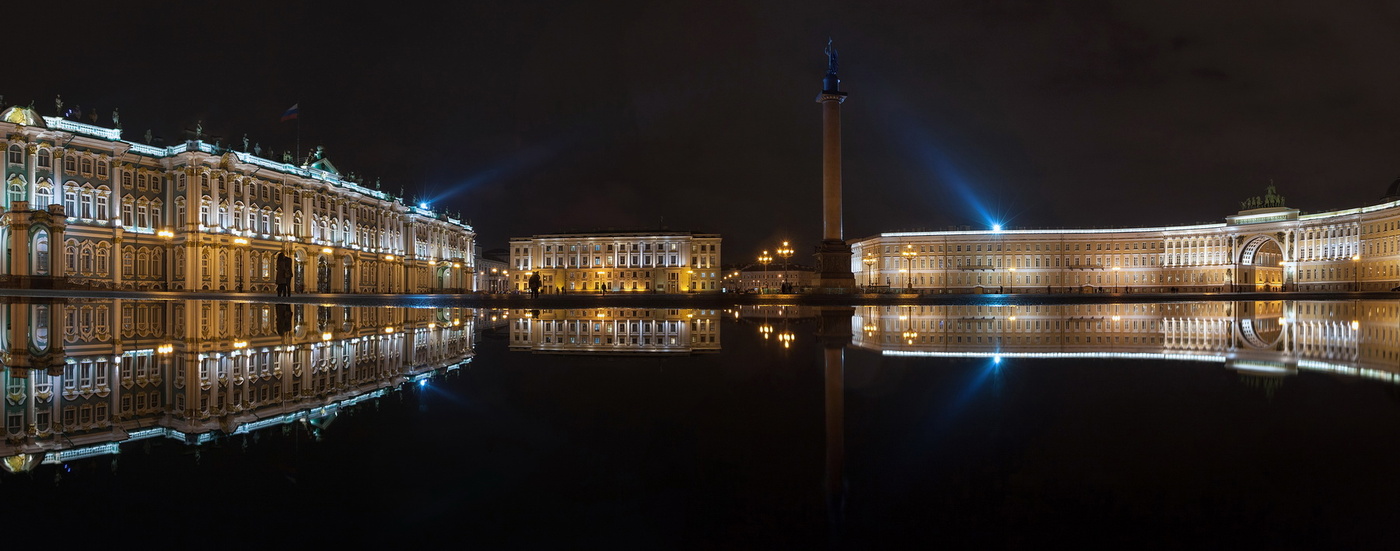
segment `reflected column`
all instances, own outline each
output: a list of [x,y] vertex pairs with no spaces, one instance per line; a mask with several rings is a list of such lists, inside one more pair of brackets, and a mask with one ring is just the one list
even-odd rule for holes
[[831,307],[820,309],[820,324],[817,335],[823,349],[823,370],[826,438],[825,487],[828,515],[833,540],[839,538],[840,528],[844,521],[845,496],[844,461],[844,348],[852,341],[851,322],[854,312],[854,307]]

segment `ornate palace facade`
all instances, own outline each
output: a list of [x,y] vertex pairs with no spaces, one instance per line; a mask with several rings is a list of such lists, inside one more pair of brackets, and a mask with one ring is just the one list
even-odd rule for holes
[[299,292],[374,293],[439,292],[472,288],[474,230],[467,224],[346,179],[319,152],[304,166],[269,160],[194,140],[167,148],[121,140],[121,131],[41,115],[28,108],[11,107],[0,114],[0,133],[5,151],[0,239],[6,251],[0,258],[0,286],[68,285],[144,290],[273,291],[278,252],[294,258],[293,289]]
[[1378,205],[1308,215],[1283,205],[1283,198],[1274,194],[1272,185],[1266,195],[1244,202],[1245,209],[1216,224],[1120,229],[895,232],[854,241],[851,266],[859,285],[912,289],[922,292],[984,293],[1234,291],[1274,290],[1303,291],[1348,290],[1388,290],[1400,284],[1400,191],[1395,183]]
[[516,291],[529,292],[529,279],[535,273],[540,274],[543,293],[595,292],[721,292],[720,235],[683,232],[605,232],[599,233],[555,234],[511,239],[511,281]]

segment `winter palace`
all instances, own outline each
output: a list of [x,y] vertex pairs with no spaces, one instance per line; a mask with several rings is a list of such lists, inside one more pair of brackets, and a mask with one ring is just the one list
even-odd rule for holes
[[293,292],[396,293],[471,290],[475,231],[460,221],[346,179],[318,150],[301,166],[222,148],[196,139],[163,148],[121,139],[121,131],[38,114],[32,108],[12,107],[0,113],[0,134],[4,137],[6,191],[0,216],[0,288],[64,286],[145,290],[274,291],[278,253],[293,258]]

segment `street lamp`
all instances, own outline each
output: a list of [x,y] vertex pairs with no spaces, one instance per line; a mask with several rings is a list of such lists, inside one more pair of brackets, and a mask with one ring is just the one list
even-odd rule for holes
[[165,254],[164,265],[166,277],[165,290],[170,291],[172,286],[173,268],[174,265],[171,247],[174,233],[166,228],[157,232],[157,235],[163,240],[165,247]]
[[863,262],[866,267],[868,278],[868,283],[867,287],[873,286],[873,266],[876,262],[876,260],[873,253],[868,252],[864,255]]
[[1359,261],[1360,263],[1361,257],[1358,253],[1351,258],[1355,264],[1353,269],[1355,282],[1354,287],[1356,291],[1360,290],[1359,280],[1360,266]]
[[[788,260],[794,251],[791,249],[788,241],[783,241],[781,246],[776,250],[776,254],[783,259],[783,273],[788,274]],[[785,283],[787,281],[784,277]]]
[[1015,275],[1016,269],[1014,266],[1008,267],[1010,273],[1010,277],[1009,294],[1014,294]]
[[1113,266],[1112,270],[1114,273],[1114,292],[1116,295],[1119,291],[1118,286],[1118,273],[1122,268],[1118,266]]
[[764,266],[764,276],[762,284],[760,286],[760,293],[763,293],[768,282],[767,277],[767,265],[772,262],[773,259],[768,250],[764,250],[762,254],[758,257],[758,261]]
[[912,262],[913,258],[917,253],[913,250],[912,245],[906,245],[905,249],[900,253],[906,260],[905,264],[908,269],[908,275],[906,278],[906,288],[912,288]]

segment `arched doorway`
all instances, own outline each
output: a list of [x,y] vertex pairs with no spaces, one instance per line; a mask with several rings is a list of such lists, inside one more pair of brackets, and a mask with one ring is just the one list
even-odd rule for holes
[[325,255],[319,255],[317,263],[317,293],[330,293],[331,272],[330,265]]
[[1282,290],[1285,280],[1284,254],[1280,245],[1272,236],[1259,235],[1248,239],[1242,248],[1238,259],[1239,267],[1233,284],[1236,291],[1259,291]]
[[344,292],[354,292],[352,285],[352,273],[354,266],[353,259],[349,256],[345,256],[341,264],[342,268],[343,287],[342,288]]
[[305,293],[305,274],[306,256],[304,250],[298,249],[294,251],[294,278],[293,287],[296,293]]

